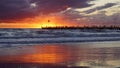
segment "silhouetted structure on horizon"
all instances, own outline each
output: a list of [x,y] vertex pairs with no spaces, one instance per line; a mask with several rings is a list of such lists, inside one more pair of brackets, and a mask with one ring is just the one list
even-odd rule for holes
[[84,27],[76,26],[57,26],[55,27],[42,27],[42,29],[111,29],[120,30],[120,26],[82,26]]

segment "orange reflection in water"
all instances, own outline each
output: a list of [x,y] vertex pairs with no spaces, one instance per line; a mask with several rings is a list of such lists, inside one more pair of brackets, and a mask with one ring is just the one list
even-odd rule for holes
[[56,63],[61,61],[63,61],[58,58],[62,58],[62,57],[55,54],[32,54],[34,55],[30,55],[24,56],[24,62],[28,62],[41,63]]
[[85,57],[86,55],[85,51],[86,52],[84,48],[80,48],[79,46],[66,45],[60,44],[62,45],[58,44],[47,44],[43,45],[45,44],[41,45],[27,46],[16,47],[12,47],[10,48],[8,53],[12,54],[11,55],[0,57],[0,62],[8,62],[12,63],[10,62],[17,63],[22,63],[20,62],[25,63],[53,63],[68,64],[75,63],[79,60],[80,61],[86,59]]
[[[24,48],[24,46],[21,48],[18,47],[14,48],[15,47],[11,48],[12,49],[8,52],[12,54],[13,52],[15,53],[14,51],[18,52],[19,52],[19,54],[6,56],[2,57],[0,57],[0,61],[7,62],[20,63],[18,62],[27,63],[65,63],[69,62],[70,59],[71,61],[71,56],[73,55],[71,51],[71,48],[66,46],[58,45],[42,45],[44,46],[40,45],[41,46],[37,45],[39,46],[35,45],[37,46],[25,46]],[[25,51],[27,47],[27,51],[25,53]],[[15,50],[13,51],[11,50]]]
[[63,62],[69,60],[69,56],[70,54],[63,49],[65,48],[61,48],[63,47],[52,45],[54,46],[50,45],[44,45],[46,46],[37,47],[36,45],[35,50],[36,48],[37,52],[36,54],[25,55],[23,56],[24,60],[24,62],[30,62],[43,63],[58,63]]
[[[0,63],[5,63],[3,62],[12,63],[39,63],[44,64],[48,63],[57,64],[62,64],[69,65],[82,66],[91,65],[91,63],[99,65],[120,65],[119,63],[120,63],[119,59],[119,55],[120,51],[119,53],[120,48],[118,47],[99,48],[93,48],[85,47],[81,47],[79,44],[78,46],[76,45],[72,46],[74,45],[65,45],[59,44],[55,45],[57,44],[52,45],[54,44],[46,45],[47,44],[43,45],[45,44],[41,45],[27,46],[16,47],[4,48],[0,48]],[[117,62],[116,60],[117,58]]]

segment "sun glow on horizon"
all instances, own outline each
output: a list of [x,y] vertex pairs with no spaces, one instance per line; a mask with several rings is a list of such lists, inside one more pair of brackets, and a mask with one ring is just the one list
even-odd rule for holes
[[40,27],[56,27],[56,25],[54,24],[48,23],[44,23],[46,24],[41,24]]
[[72,26],[77,25],[71,21],[70,21],[66,19],[61,16],[56,16],[52,15],[54,16],[51,15],[49,16],[45,16],[41,17],[43,16],[38,16],[34,18],[28,18],[18,21],[11,23],[0,23],[0,28],[36,28],[49,27],[55,27],[68,26]]
[[48,16],[44,18],[39,22],[41,23],[37,23],[37,28],[48,27],[57,27],[66,26],[70,26],[71,24],[71,23],[65,20],[63,20],[65,19],[57,16]]

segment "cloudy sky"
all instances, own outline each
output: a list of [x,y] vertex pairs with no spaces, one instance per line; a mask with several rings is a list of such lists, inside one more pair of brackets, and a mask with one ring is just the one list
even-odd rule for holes
[[[0,27],[16,28],[17,27],[35,27],[37,28],[43,26],[77,26],[90,25],[88,26],[97,25],[108,25],[106,26],[113,25],[120,25],[120,0],[0,0]],[[49,23],[48,21],[49,19]]]

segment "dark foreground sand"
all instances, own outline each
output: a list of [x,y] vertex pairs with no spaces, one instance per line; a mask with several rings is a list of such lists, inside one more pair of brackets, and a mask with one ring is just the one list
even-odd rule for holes
[[0,68],[90,68],[86,66],[74,66],[70,67],[70,66],[61,65],[49,64],[45,64],[31,63],[0,63]]

